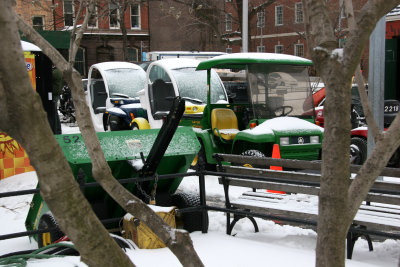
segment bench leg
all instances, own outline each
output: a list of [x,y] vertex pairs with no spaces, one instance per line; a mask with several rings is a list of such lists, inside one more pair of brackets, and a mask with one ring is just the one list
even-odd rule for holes
[[[253,217],[249,216],[237,215],[235,214],[232,222],[227,221],[229,222],[227,222],[228,229],[227,227],[227,234],[230,235],[231,235],[233,229],[235,225],[240,219],[244,218],[248,218],[252,223],[254,227],[255,231],[255,232],[259,232],[258,224],[257,223]],[[228,220],[229,220],[230,215],[228,218]]]
[[[368,234],[356,233],[348,232],[347,237],[347,259],[351,259],[355,243],[358,239],[360,237],[364,236],[366,239],[368,243],[369,251],[373,251],[373,246],[372,241],[369,235]],[[367,229],[365,228],[367,227],[358,225],[358,226],[355,227],[361,229]]]

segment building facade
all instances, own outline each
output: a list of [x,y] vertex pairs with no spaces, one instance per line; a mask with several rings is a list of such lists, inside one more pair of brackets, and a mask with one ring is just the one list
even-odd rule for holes
[[[81,72],[82,76],[86,77],[88,68],[93,64],[106,61],[129,61],[133,62],[142,60],[142,52],[149,51],[150,42],[149,29],[148,6],[146,1],[137,1],[132,4],[127,4],[127,1],[99,1],[95,11],[96,14],[90,18],[87,29],[84,33],[77,56],[75,67]],[[67,58],[68,57],[69,39],[74,22],[77,21],[77,26],[83,22],[83,15],[86,14],[86,8],[84,8],[81,16],[78,15],[79,9],[79,5],[77,1],[69,0],[46,0],[42,1],[22,0],[17,0],[16,11],[24,20],[35,28],[45,38]],[[124,49],[124,36],[126,36],[126,49]]]

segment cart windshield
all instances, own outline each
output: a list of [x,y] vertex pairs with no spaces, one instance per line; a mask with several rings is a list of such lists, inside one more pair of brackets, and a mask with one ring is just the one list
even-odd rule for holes
[[282,116],[300,116],[314,107],[311,100],[309,101],[311,94],[311,88],[309,79],[307,66],[300,66],[273,64],[268,65],[262,64],[253,64],[248,66],[247,71],[247,78],[249,98],[251,102],[253,115],[257,119],[267,119]]
[[[184,68],[176,69],[172,70],[172,72],[177,84],[179,93],[180,96],[199,100],[206,105],[207,101],[207,70],[196,71],[195,67],[192,68]],[[227,103],[227,97],[222,82],[216,72],[213,69],[211,72],[211,103],[220,103],[222,102]]]
[[131,98],[138,98],[137,92],[141,90],[145,87],[146,78],[144,70],[137,69],[121,68],[119,69],[110,69],[105,71],[105,80],[107,81],[110,97],[113,97],[113,94],[120,94],[125,95]]

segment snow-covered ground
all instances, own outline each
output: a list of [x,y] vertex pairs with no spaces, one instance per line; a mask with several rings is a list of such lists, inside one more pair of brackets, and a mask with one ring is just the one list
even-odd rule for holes
[[[255,233],[252,225],[249,220],[240,220],[235,227],[233,237],[225,234],[226,217],[220,212],[209,212],[209,230],[207,234],[196,232],[191,234],[195,249],[206,266],[309,266],[315,265],[316,232],[309,229],[277,224],[271,221],[256,219],[260,228],[260,233]],[[400,240],[373,241],[374,251],[370,252],[366,241],[362,239],[356,242],[352,260],[346,260],[346,266],[352,267],[393,266],[399,266]],[[24,223],[32,195],[15,197],[0,198],[0,235],[25,231]],[[174,256],[167,248],[150,250],[140,249],[128,250],[127,254],[137,266],[181,266]],[[0,192],[5,192],[35,188],[37,181],[36,172],[31,172],[14,176],[0,181]],[[35,241],[30,242],[28,237],[23,237],[0,241],[0,256],[12,252],[38,248]],[[32,260],[28,262],[28,267],[39,266],[87,266],[77,257],[67,257],[42,260]],[[214,199],[223,198],[222,186],[218,184],[217,178],[212,176],[206,176],[206,195]],[[196,192],[198,188],[198,177],[185,177],[178,190]],[[232,188],[231,193],[233,198],[238,196],[246,189]],[[78,132],[77,127],[64,127],[62,132],[67,133]]]

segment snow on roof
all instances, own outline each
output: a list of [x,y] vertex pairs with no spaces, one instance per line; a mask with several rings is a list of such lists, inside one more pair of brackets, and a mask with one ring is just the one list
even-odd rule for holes
[[196,68],[198,65],[200,61],[194,59],[186,58],[165,58],[167,59],[163,59],[153,62],[152,65],[158,65],[164,68],[165,69],[172,69],[185,68],[189,68],[191,67]]
[[251,52],[247,53],[233,53],[219,56],[212,58],[215,59],[231,59],[235,58],[248,59],[254,59],[273,60],[286,60],[303,61],[309,63],[311,62],[311,60],[304,58],[296,56],[286,54],[274,53],[262,53]]
[[198,51],[150,51],[152,52],[148,52],[148,54],[157,54],[174,55],[217,55],[226,54],[225,52],[221,52],[205,51],[200,52]]
[[21,44],[23,51],[41,51],[41,49],[37,46],[31,43],[24,41],[21,40]]
[[91,67],[95,67],[100,70],[107,70],[112,69],[125,68],[138,69],[142,70],[143,69],[139,66],[133,63],[118,61],[111,61],[109,62],[104,62],[95,64]]

